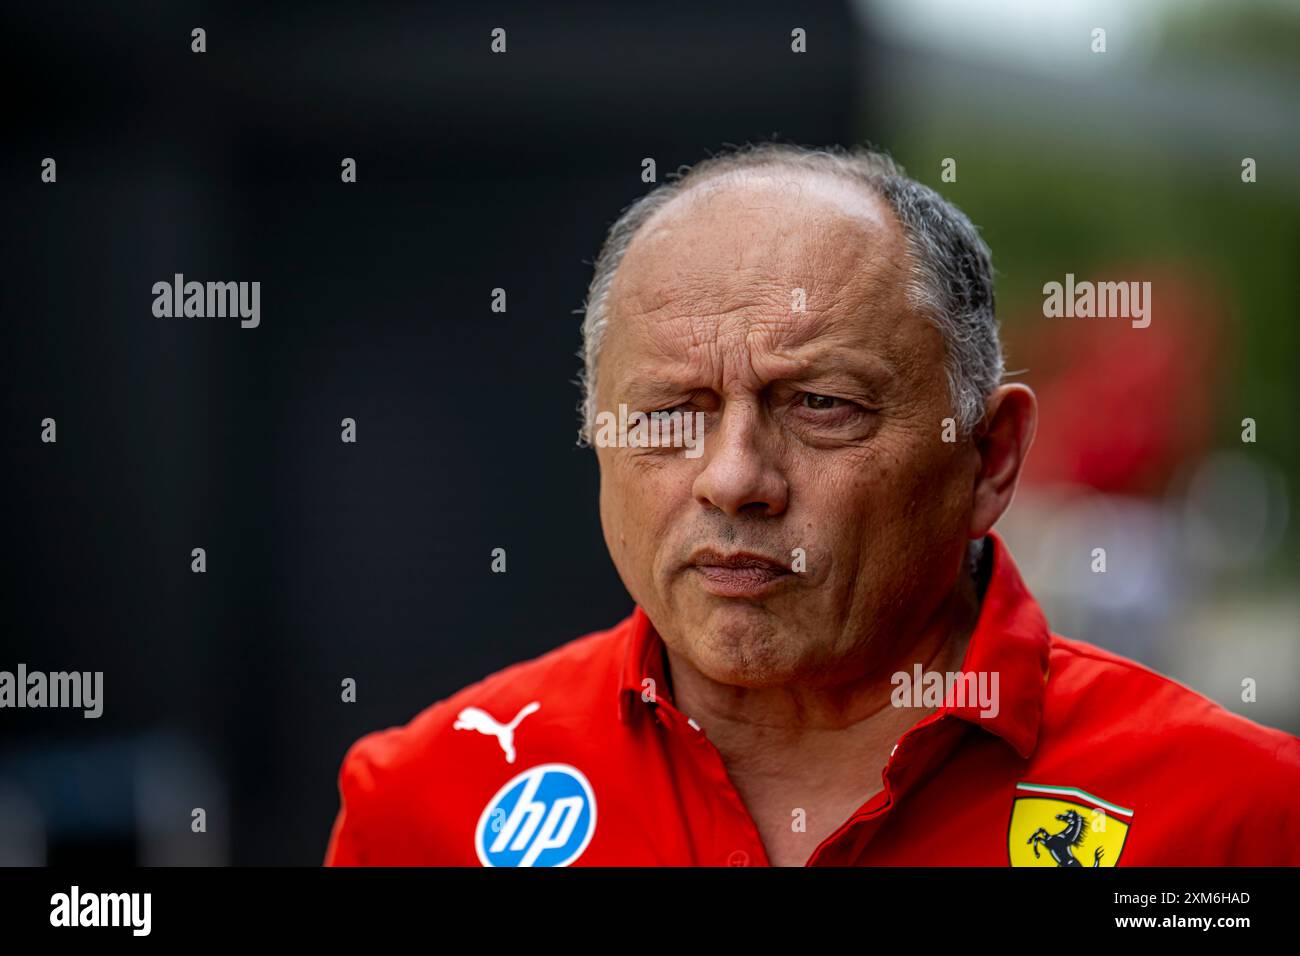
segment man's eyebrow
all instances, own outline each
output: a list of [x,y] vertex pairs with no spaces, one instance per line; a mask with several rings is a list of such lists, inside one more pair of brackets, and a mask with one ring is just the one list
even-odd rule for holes
[[[823,365],[810,365],[801,369],[790,369],[789,374],[775,374],[765,383],[764,389],[779,383],[821,383],[827,387],[838,383],[862,399],[876,399],[885,395],[897,376],[886,367],[867,363],[842,367]],[[714,391],[711,384],[686,380],[675,380],[660,376],[652,378],[633,378],[623,383],[620,390],[625,398],[645,411],[658,406],[689,400],[693,395]]]
[[651,400],[660,398],[667,399],[684,395],[704,388],[700,383],[691,384],[685,380],[677,381],[662,375],[651,377],[631,377],[622,384],[623,391],[643,400]]

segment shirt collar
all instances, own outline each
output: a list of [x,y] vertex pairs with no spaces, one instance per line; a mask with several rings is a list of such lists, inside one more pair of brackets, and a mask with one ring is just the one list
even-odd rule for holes
[[[1036,745],[1048,673],[1050,634],[1044,615],[1027,588],[1000,535],[991,531],[986,545],[992,564],[978,619],[967,648],[962,667],[964,673],[998,674],[998,713],[984,718],[978,702],[940,708],[939,716],[952,715],[1005,739],[1021,757],[1028,757]],[[653,692],[655,699],[668,700],[662,641],[643,609],[637,604],[632,614],[618,690],[618,719],[629,722],[643,692]]]
[[990,532],[987,544],[992,550],[992,565],[980,612],[962,664],[963,673],[998,674],[998,713],[983,718],[978,702],[970,702],[961,707],[945,706],[941,712],[965,720],[1006,740],[1022,758],[1027,758],[1035,748],[1045,697],[1050,648],[1050,633],[1046,619],[1024,582],[1004,542],[998,534]]
[[[640,604],[634,608],[630,621],[630,632],[626,642],[624,660],[620,675],[618,698],[618,717],[624,723],[630,722],[635,708],[641,704],[640,695],[652,690],[655,700],[667,696],[667,684],[664,666],[664,644]],[[647,686],[647,679],[654,682]]]

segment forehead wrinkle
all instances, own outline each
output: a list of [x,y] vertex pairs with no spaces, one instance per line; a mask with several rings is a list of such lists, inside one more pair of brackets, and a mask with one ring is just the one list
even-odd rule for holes
[[629,326],[653,328],[653,334],[638,336],[638,353],[662,359],[698,377],[712,366],[722,367],[728,354],[743,352],[766,367],[775,359],[781,359],[782,371],[768,376],[753,372],[752,379],[790,377],[800,374],[809,364],[802,354],[806,345],[815,344],[859,351],[893,366],[885,357],[898,353],[894,343],[907,335],[906,323],[865,321],[865,312],[893,311],[880,297],[862,291],[880,284],[869,278],[838,287],[828,297],[810,302],[806,312],[790,313],[784,290],[774,289],[757,298],[758,287],[750,287],[749,294],[728,296],[729,307],[720,312],[718,303],[711,300],[706,311],[684,305],[681,296],[665,292],[653,308],[623,317]]
[[829,341],[820,328],[811,328],[815,323],[788,320],[785,315],[734,326],[719,333],[719,325],[702,328],[700,322],[692,322],[693,337],[685,348],[675,352],[659,370],[664,377],[682,385],[715,387],[722,391],[758,390],[774,381],[800,378],[813,371],[816,365],[843,351],[843,335],[832,333]]
[[[906,306],[905,285],[908,274],[907,264],[879,248],[858,250],[848,256],[841,250],[828,250],[813,262],[776,276],[759,268],[719,269],[692,262],[689,268],[674,269],[665,277],[657,270],[645,270],[623,285],[612,307],[613,316],[642,321],[687,319],[724,319],[753,313],[760,321],[769,314],[789,320],[774,327],[793,339],[818,333],[821,324],[806,320],[823,318],[830,320],[841,314],[846,320],[865,309],[874,310]],[[795,289],[804,289],[804,312],[793,312]]]
[[629,281],[619,289],[614,302],[613,312],[647,317],[663,310],[680,315],[719,315],[771,305],[777,306],[787,298],[782,283],[775,281],[772,276],[754,268],[723,269],[695,265],[690,269],[673,269],[667,278],[653,274]]

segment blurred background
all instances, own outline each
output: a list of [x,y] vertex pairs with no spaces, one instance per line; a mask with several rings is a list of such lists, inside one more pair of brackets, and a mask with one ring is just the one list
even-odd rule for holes
[[[1039,392],[1043,411],[1029,476],[1001,529],[1056,631],[1128,654],[1260,722],[1300,732],[1299,336],[1293,287],[1300,261],[1300,5],[1280,2],[986,2],[867,0],[839,3],[468,5],[412,3],[9,5],[0,24],[11,51],[4,143],[0,366],[5,434],[3,669],[104,671],[104,716],[54,710],[0,711],[0,863],[319,864],[337,806],[336,776],[345,748],[364,732],[397,724],[479,677],[621,619],[631,608],[600,539],[595,456],[575,445],[580,306],[604,229],[643,191],[642,159],[655,158],[659,177],[726,144],[774,137],[810,144],[875,142],[971,215],[993,249],[1009,367]],[[178,272],[191,279],[261,281],[262,324],[153,318],[151,285]],[[1043,318],[1043,284],[1084,279],[1152,281],[1153,322]],[[492,28],[507,29],[507,55],[489,53]],[[341,418],[356,419],[358,444],[339,442]],[[342,157],[357,159],[357,184],[339,182]],[[58,444],[39,441],[44,417],[57,419]],[[57,185],[39,181],[45,156],[57,159]],[[496,547],[508,550],[508,573],[488,572]],[[190,833],[193,807],[207,810],[207,833]],[[207,30],[207,53],[190,52],[192,28]],[[807,54],[790,52],[792,29],[807,30]],[[193,547],[206,548],[207,573],[190,572]],[[341,703],[340,681],[357,680],[357,702]],[[495,287],[507,289],[507,313],[489,310]],[[1257,182],[1242,182],[1243,159],[1256,160]],[[1093,572],[1093,549],[1106,549],[1106,573]],[[1257,680],[1257,700],[1242,701],[1244,678]]]

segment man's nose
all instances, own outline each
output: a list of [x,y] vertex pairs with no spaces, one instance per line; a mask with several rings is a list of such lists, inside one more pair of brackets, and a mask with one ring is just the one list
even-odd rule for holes
[[731,518],[745,515],[769,517],[779,515],[787,508],[789,487],[777,459],[775,444],[780,438],[770,432],[757,409],[747,404],[729,403],[725,406],[715,432],[704,435],[704,467],[693,484],[694,498],[701,503],[713,506]]

